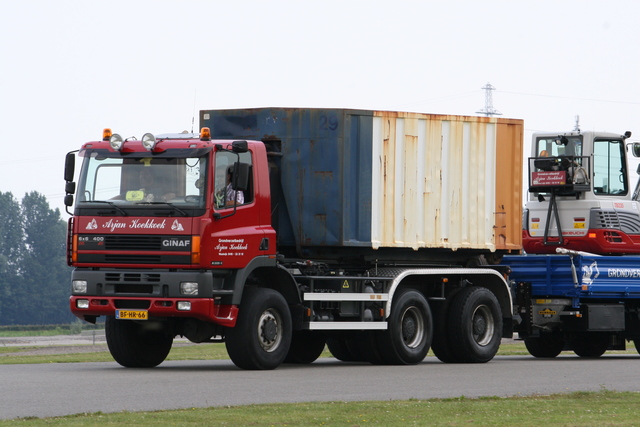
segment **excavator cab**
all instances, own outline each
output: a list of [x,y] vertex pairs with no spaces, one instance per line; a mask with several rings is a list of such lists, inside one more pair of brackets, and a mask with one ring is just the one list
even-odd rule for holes
[[567,133],[537,133],[533,135],[532,154],[528,161],[529,192],[530,196],[525,206],[523,220],[523,243],[526,253],[554,253],[557,247],[600,254],[640,253],[640,211],[637,201],[640,196],[640,187],[631,187],[629,183],[637,181],[634,167],[631,171],[627,161],[631,155],[627,147],[632,147],[633,154],[640,154],[640,147],[626,142],[632,133],[618,134],[578,130]]

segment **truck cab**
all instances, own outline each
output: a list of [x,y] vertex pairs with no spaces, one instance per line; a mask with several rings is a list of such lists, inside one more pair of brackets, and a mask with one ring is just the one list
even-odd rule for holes
[[[264,144],[241,141],[211,141],[207,135],[179,134],[154,136],[148,133],[140,140],[124,140],[106,129],[103,140],[84,144],[78,154],[83,160],[79,175],[74,214],[69,223],[68,264],[75,267],[72,278],[71,312],[82,319],[92,321],[102,315],[121,317],[132,316],[152,317],[163,316],[191,318],[226,326],[235,322],[232,297],[235,284],[229,272],[248,267],[258,260],[269,260],[275,257],[275,232],[270,225],[268,178],[265,164],[253,165],[254,154],[264,159]],[[72,205],[74,188],[68,186],[67,206]],[[215,222],[225,218],[224,228]],[[66,179],[72,185],[72,171]],[[217,274],[204,273],[215,269]]]
[[640,253],[640,210],[638,205],[637,176],[636,170],[629,170],[632,163],[629,151],[636,153],[636,144],[631,145],[626,142],[632,133],[621,134],[587,131],[573,131],[565,133],[534,133],[532,144],[532,156],[528,160],[529,196],[523,214],[523,248],[528,253],[555,253],[557,247],[599,254]]

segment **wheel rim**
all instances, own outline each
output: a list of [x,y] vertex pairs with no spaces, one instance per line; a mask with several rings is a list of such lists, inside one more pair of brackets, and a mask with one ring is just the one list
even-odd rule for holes
[[423,316],[417,307],[408,307],[403,314],[401,326],[402,328],[402,338],[406,346],[410,348],[417,348],[421,343],[425,333],[425,325]]
[[280,315],[275,309],[269,309],[264,311],[260,317],[258,325],[258,340],[261,347],[268,352],[276,351],[282,340],[282,320]]
[[489,344],[494,336],[495,326],[495,322],[493,316],[489,307],[485,305],[479,305],[474,311],[472,319],[472,331],[473,337],[476,343],[481,346],[485,346]]

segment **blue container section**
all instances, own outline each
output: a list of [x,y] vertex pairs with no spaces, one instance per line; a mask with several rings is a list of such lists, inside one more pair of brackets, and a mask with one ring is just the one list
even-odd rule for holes
[[578,301],[593,300],[615,300],[640,299],[640,257],[634,256],[593,256],[579,255],[572,257],[565,255],[529,255],[525,256],[507,256],[503,258],[502,264],[510,267],[512,271],[509,278],[516,282],[528,282],[532,284],[532,297],[561,297],[574,299],[574,306],[578,306]]
[[201,127],[210,127],[213,139],[235,139],[265,141],[268,149],[273,151],[269,157],[271,169],[277,169],[276,177],[272,173],[272,181],[279,179],[282,189],[272,188],[274,215],[274,226],[277,230],[280,245],[344,247],[371,246],[372,119],[373,111],[336,109],[274,108],[206,110],[200,112]]

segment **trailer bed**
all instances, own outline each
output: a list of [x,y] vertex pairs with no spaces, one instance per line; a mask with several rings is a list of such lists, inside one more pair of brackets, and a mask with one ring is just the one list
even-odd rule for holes
[[611,256],[581,255],[542,255],[508,256],[503,257],[502,264],[511,267],[510,279],[516,282],[526,282],[531,283],[532,297],[557,297],[572,298],[577,301],[582,300],[615,300],[640,299],[640,257],[632,256]]

